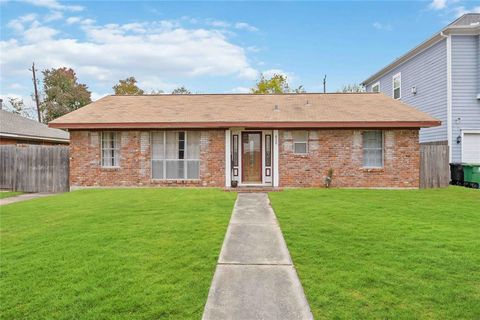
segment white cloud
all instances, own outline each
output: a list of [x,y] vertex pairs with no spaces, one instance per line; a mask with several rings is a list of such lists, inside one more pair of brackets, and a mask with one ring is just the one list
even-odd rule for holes
[[377,22],[375,22],[371,25],[375,28],[379,30],[388,31],[392,31],[393,29],[391,25],[389,24],[384,24]]
[[269,69],[262,72],[262,75],[267,78],[270,78],[277,74],[278,75],[282,75],[286,77],[287,77],[289,83],[295,80],[296,78],[293,73],[287,72],[281,69]]
[[251,92],[251,88],[243,87],[241,86],[239,86],[234,88],[230,91],[233,93],[249,93]]
[[34,5],[34,6],[43,7],[53,10],[72,11],[81,11],[84,9],[82,6],[76,5],[64,5],[55,0],[21,0],[24,2]]
[[105,92],[119,80],[134,75],[146,91],[162,89],[167,92],[177,86],[176,82],[191,77],[216,77],[231,76],[254,81],[258,76],[258,71],[251,66],[246,54],[246,49],[231,42],[226,34],[217,30],[200,28],[192,29],[185,28],[172,21],[165,21],[119,24],[97,25],[94,20],[77,17],[68,17],[65,22],[77,26],[86,40],[67,37],[64,33],[29,18],[30,25],[18,29],[18,36],[0,41],[0,66],[2,70],[0,83],[5,89],[9,83],[24,81],[26,68],[34,61],[39,70],[64,66],[74,68],[80,80],[99,92]]
[[82,18],[77,16],[71,16],[66,19],[66,23],[69,25],[75,24],[80,22],[81,20],[82,22]]
[[17,32],[20,32],[24,30],[25,26],[25,24],[30,23],[35,21],[37,17],[37,15],[33,13],[29,13],[31,14],[24,15],[16,19],[14,19],[8,22],[7,26]]
[[44,26],[34,26],[26,30],[23,34],[24,40],[29,43],[36,43],[38,42],[51,40],[58,32],[58,31],[52,28]]
[[59,11],[52,11],[52,12],[48,14],[44,17],[44,21],[47,22],[49,22],[59,20],[63,18],[63,13]]
[[469,9],[464,7],[465,6],[459,6],[455,8],[454,9],[454,10],[456,17],[459,17],[465,14],[470,13],[480,13],[480,6],[473,7]]
[[108,95],[113,94],[111,93],[103,93],[91,92],[91,100],[94,101],[95,101]]
[[445,9],[447,5],[447,1],[445,0],[432,0],[432,1],[429,5],[430,8],[434,10],[440,10]]
[[258,31],[258,28],[255,27],[247,23],[243,22],[238,22],[235,24],[235,28],[240,30],[244,30],[254,32]]
[[207,25],[220,28],[227,28],[231,26],[231,24],[225,21],[219,20],[207,20],[206,23]]

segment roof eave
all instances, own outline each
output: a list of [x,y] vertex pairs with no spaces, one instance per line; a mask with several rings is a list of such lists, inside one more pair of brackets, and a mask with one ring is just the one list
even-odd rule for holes
[[16,134],[10,133],[0,132],[0,137],[17,139],[22,140],[26,140],[45,141],[54,142],[69,143],[70,140],[66,138],[46,137],[42,136],[26,135]]
[[262,121],[214,122],[132,122],[110,123],[50,123],[49,126],[55,128],[76,130],[99,129],[162,129],[185,128],[197,129],[206,128],[222,128],[239,127],[262,128],[355,128],[422,128],[438,126],[441,124],[441,121],[433,120],[423,120],[419,121],[326,121],[322,122],[316,121],[280,121],[276,122]]

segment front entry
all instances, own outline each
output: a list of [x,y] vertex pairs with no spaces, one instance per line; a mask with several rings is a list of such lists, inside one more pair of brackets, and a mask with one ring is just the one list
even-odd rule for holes
[[262,184],[262,132],[242,132],[242,183]]

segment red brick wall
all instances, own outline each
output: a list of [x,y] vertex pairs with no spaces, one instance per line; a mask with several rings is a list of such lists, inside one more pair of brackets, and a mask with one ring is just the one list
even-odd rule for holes
[[[417,188],[419,184],[419,153],[418,130],[384,130],[384,167],[380,169],[366,169],[362,167],[363,155],[361,130],[309,130],[308,155],[293,155],[293,141],[289,130],[280,130],[279,165],[281,187],[322,187],[329,168],[334,170],[332,187],[384,187]],[[103,186],[196,186],[223,187],[225,183],[225,167],[224,130],[202,130],[201,141],[201,149],[200,180],[151,180],[150,132],[146,131],[132,130],[122,131],[120,168],[101,168],[100,163],[100,131],[71,131],[71,142],[70,183],[72,187]]]
[[100,143],[101,131],[71,131],[70,150],[71,157],[70,166],[70,187],[104,186],[203,186],[220,187],[224,186],[225,174],[224,159],[225,155],[224,144],[224,130],[216,130],[202,131],[201,140],[200,156],[201,160],[199,180],[151,180],[151,173],[150,132],[146,131],[129,130],[131,131],[122,131],[121,135],[120,168],[102,168],[100,164],[101,158]]
[[280,136],[279,157],[280,187],[324,187],[325,177],[330,167],[334,170],[331,187],[381,187],[404,188],[419,188],[419,149],[418,130],[384,130],[384,167],[380,169],[363,169],[362,130],[309,130],[308,155],[297,155],[293,153],[293,142],[290,130],[280,130]]

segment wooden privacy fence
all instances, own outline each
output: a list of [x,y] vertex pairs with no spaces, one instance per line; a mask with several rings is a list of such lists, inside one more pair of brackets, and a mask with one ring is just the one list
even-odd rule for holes
[[450,180],[449,155],[449,147],[445,144],[427,144],[420,144],[420,188],[431,188],[448,187]]
[[0,147],[0,188],[25,192],[64,192],[69,190],[69,150],[68,146],[46,146],[42,145],[16,146],[4,145]]

